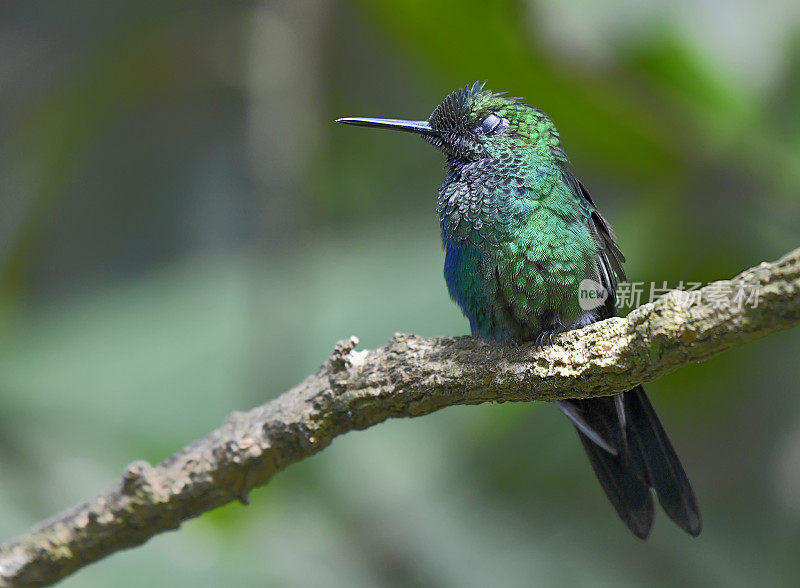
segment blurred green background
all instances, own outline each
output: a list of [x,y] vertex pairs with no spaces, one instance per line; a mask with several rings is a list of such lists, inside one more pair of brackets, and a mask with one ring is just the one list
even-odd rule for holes
[[[331,119],[346,115],[424,118],[450,90],[477,79],[526,98],[552,115],[577,171],[616,230],[633,281],[708,281],[725,277],[800,245],[800,4],[792,0],[676,2],[454,2],[325,0],[199,3],[113,0],[104,2],[2,2],[0,15],[0,540],[22,533],[34,523],[100,490],[137,457],[157,462],[221,424],[226,415],[272,399],[320,365],[336,341],[356,333],[365,349],[383,344],[396,330],[429,336],[467,334],[468,325],[446,294],[434,201],[443,173],[441,156],[415,137],[336,126]],[[650,542],[640,543],[624,529],[598,487],[571,425],[549,404],[451,408],[421,419],[398,420],[340,438],[321,454],[292,467],[252,495],[252,506],[230,505],[81,571],[62,586],[641,586],[791,586],[800,582],[800,329],[768,337],[654,382],[648,387],[698,492],[705,519],[705,533],[693,541],[659,514]]]

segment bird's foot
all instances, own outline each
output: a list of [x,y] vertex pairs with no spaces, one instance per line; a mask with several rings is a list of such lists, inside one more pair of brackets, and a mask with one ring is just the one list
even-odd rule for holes
[[536,339],[535,344],[537,348],[542,348],[546,345],[551,345],[555,336],[558,332],[555,330],[544,330],[538,334]]

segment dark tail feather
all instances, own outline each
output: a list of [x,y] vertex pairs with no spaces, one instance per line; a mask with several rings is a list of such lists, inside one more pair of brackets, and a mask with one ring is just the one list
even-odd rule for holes
[[702,529],[702,520],[694,492],[684,470],[654,409],[642,387],[638,387],[625,394],[625,404],[629,422],[628,429],[638,437],[651,482],[663,509],[674,522],[692,536],[698,536]]
[[596,475],[607,496],[620,517],[634,535],[644,540],[648,537],[652,526],[654,515],[654,506],[649,486],[638,477],[630,464],[624,462],[624,457],[611,455],[595,444],[587,437],[579,431],[579,436]]
[[[622,520],[637,537],[646,539],[652,526],[654,510],[650,488],[654,489],[662,507],[670,518],[690,535],[698,536],[702,526],[699,510],[694,493],[677,456],[659,420],[642,387],[638,386],[621,396],[622,402],[616,397],[609,397],[563,401],[558,403],[567,416],[575,423],[580,438],[592,466],[603,489]],[[616,455],[604,449],[583,432],[588,427],[616,448]]]

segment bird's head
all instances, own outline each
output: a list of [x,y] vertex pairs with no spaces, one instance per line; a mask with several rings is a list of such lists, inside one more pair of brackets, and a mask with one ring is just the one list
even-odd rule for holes
[[452,92],[435,108],[428,120],[413,121],[409,120],[355,117],[339,118],[337,122],[354,125],[393,129],[421,134],[425,140],[443,152],[452,160],[471,161],[485,158],[504,159],[527,152],[564,158],[557,130],[547,116],[540,110],[525,103],[522,99],[484,90],[484,85],[477,82]]

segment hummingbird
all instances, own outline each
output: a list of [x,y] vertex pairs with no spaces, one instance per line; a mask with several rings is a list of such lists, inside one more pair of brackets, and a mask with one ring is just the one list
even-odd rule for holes
[[[625,261],[609,224],[599,212],[585,185],[575,177],[556,128],[545,112],[505,92],[493,93],[477,82],[449,93],[426,120],[349,117],[336,119],[340,123],[416,133],[446,156],[446,175],[438,193],[437,207],[445,256],[444,275],[450,295],[469,321],[472,335],[505,343],[536,342],[537,346],[550,344],[554,336],[617,315],[616,294],[618,283],[626,279],[622,266]],[[556,401],[557,406],[573,424],[599,482],[618,515],[633,534],[643,540],[650,534],[655,512],[653,493],[668,516],[689,535],[698,536],[703,525],[696,497],[682,465],[642,385],[612,396]],[[580,296],[586,283],[602,287],[603,295],[594,297],[594,306]]]

